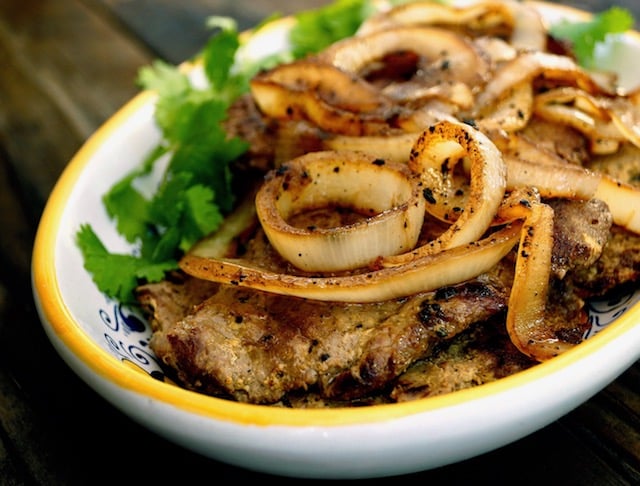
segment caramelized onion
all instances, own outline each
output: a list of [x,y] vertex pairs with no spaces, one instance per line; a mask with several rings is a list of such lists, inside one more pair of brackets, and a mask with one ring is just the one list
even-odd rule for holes
[[529,122],[533,113],[534,98],[532,85],[528,82],[523,82],[514,86],[494,105],[492,110],[476,121],[479,128],[486,133],[495,131],[516,132],[524,128]]
[[[381,257],[403,253],[413,248],[418,240],[423,221],[425,204],[418,178],[412,175],[406,164],[391,163],[356,152],[325,151],[306,154],[291,161],[268,174],[256,197],[257,214],[269,241],[281,256],[299,268],[308,271],[340,271],[366,266]],[[288,219],[304,211],[328,207],[348,208],[367,217],[362,220],[345,226],[326,228],[302,228],[289,225]]]
[[359,137],[355,136],[339,135],[328,137],[323,141],[323,145],[326,149],[337,150],[352,150],[364,152],[377,156],[383,159],[400,163],[407,163],[412,147],[422,132],[400,132],[387,135],[375,136],[363,136]]
[[207,280],[235,285],[273,293],[325,301],[356,302],[378,302],[432,290],[468,280],[488,271],[504,257],[517,243],[521,230],[521,224],[516,222],[481,240],[465,245],[413,259],[404,264],[346,276],[325,277],[296,275],[276,272],[257,267],[251,262],[241,260],[204,258],[190,253],[184,256],[179,263],[182,270],[193,276]]
[[516,256],[515,272],[510,295],[506,323],[508,333],[512,342],[521,352],[538,361],[543,361],[552,357],[569,348],[573,345],[563,341],[557,336],[553,335],[545,324],[545,314],[551,274],[554,231],[554,212],[550,206],[541,202],[540,192],[534,187],[519,187],[510,192],[498,210],[495,223],[503,223],[518,220],[524,221]]
[[478,51],[468,39],[454,32],[438,28],[404,26],[374,32],[370,34],[351,37],[338,42],[319,55],[319,59],[349,73],[360,75],[375,61],[379,61],[389,54],[405,51],[414,52],[420,56],[423,63],[435,61],[437,65],[435,69],[425,71],[430,78],[424,80],[432,85],[448,81],[463,83],[474,86],[483,81],[488,66]]
[[499,25],[506,24],[510,29],[514,22],[514,18],[511,11],[507,6],[506,2],[498,1],[487,1],[474,3],[466,6],[449,6],[430,1],[412,2],[400,5],[390,10],[382,12],[367,19],[358,30],[358,35],[364,35],[398,26],[415,25],[434,25],[465,26],[473,30],[485,31]]
[[591,143],[591,152],[600,154],[615,152],[619,147],[619,143],[626,140],[640,147],[640,117],[636,114],[637,108],[628,100],[620,98],[614,100],[609,97],[597,97],[575,88],[567,87],[550,90],[535,97],[534,110],[537,115],[545,119],[573,127],[588,137]]
[[488,111],[492,105],[502,98],[514,87],[524,82],[532,80],[540,76],[547,80],[555,82],[563,82],[570,86],[575,86],[589,93],[600,93],[604,91],[586,71],[581,68],[569,57],[536,51],[522,53],[514,59],[505,63],[494,74],[483,90],[478,96],[476,102],[475,115],[481,115]]
[[432,1],[412,2],[400,5],[388,11],[384,11],[370,18],[364,22],[358,31],[358,35],[364,35],[398,26],[445,26],[465,29],[478,36],[509,31],[510,43],[517,48],[543,50],[546,44],[546,31],[540,15],[534,8],[516,1],[503,0],[497,1],[488,0],[475,2],[468,5],[444,5]]
[[548,295],[549,280],[551,275],[551,259],[553,244],[553,209],[548,205],[540,203],[530,206],[521,234],[516,261],[515,275],[509,299],[506,323],[510,339],[521,352],[539,361],[544,361],[561,353],[574,345],[563,341],[559,337],[551,334],[545,324],[545,311]]
[[365,81],[328,64],[306,60],[281,65],[271,70],[259,74],[251,80],[250,87],[255,101],[263,114],[276,119],[308,119],[326,131],[355,135],[360,135],[383,132],[389,125],[388,121],[395,113],[390,102],[383,97],[379,91]]
[[[410,253],[385,259],[385,264],[392,265],[407,261],[407,259],[444,249],[466,244],[478,239],[487,231],[503,198],[506,186],[506,169],[501,154],[494,144],[481,132],[461,122],[443,121],[424,131],[412,149],[409,164],[413,171],[421,174],[427,204],[426,211],[443,221],[452,223],[448,229],[436,239],[416,249]],[[468,162],[470,175],[458,175],[455,169],[457,165],[463,165]]]
[[555,163],[549,162],[541,164],[510,156],[505,157],[508,175],[507,187],[512,188],[526,186],[535,186],[543,197],[557,197],[587,200],[593,198],[601,199],[608,205],[615,223],[640,235],[640,190],[616,180],[607,175],[578,166],[564,163]]

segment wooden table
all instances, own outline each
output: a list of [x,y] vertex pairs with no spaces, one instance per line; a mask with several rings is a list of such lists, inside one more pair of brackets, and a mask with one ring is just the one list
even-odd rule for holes
[[[209,35],[203,24],[206,15],[234,15],[244,29],[275,11],[286,12],[322,5],[320,0],[287,1],[271,0],[1,0],[0,9],[0,277],[0,485],[164,484],[175,477],[210,482],[241,479],[263,480],[268,477],[208,460],[167,442],[128,419],[92,391],[61,361],[45,336],[34,307],[30,278],[30,261],[33,237],[49,192],[66,164],[89,135],[139,90],[134,82],[138,69],[158,57],[177,63],[194,54]],[[465,462],[410,476],[424,484],[473,484],[512,482],[523,484],[640,484],[640,364],[635,365],[599,394],[553,424],[513,444]],[[597,11],[611,6],[611,0],[571,1],[576,6]],[[640,4],[635,0],[620,1],[640,20]]]

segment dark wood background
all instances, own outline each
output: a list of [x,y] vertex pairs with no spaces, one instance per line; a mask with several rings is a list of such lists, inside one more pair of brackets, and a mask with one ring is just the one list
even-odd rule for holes
[[[181,449],[137,425],[107,404],[73,374],[59,358],[45,336],[34,307],[30,281],[31,246],[42,209],[59,174],[87,137],[138,91],[134,82],[138,69],[158,57],[178,64],[196,52],[208,36],[203,20],[210,15],[236,16],[242,28],[251,26],[276,10],[283,13],[324,5],[324,1],[237,0],[0,0],[0,229],[0,485],[166,484],[181,477],[181,484],[249,479],[266,480],[267,476],[221,464]],[[477,484],[492,483],[598,485],[640,484],[640,367],[638,363],[602,392],[550,426],[513,444],[465,462],[401,478],[426,484]],[[567,1],[574,6],[599,12],[615,3],[608,0]],[[616,4],[630,8],[640,20],[639,0],[619,0]]]

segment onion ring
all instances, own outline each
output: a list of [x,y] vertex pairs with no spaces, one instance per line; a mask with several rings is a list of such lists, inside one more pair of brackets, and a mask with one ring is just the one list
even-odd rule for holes
[[[304,271],[341,271],[367,266],[379,258],[406,252],[414,247],[420,234],[425,212],[425,202],[419,180],[409,170],[406,164],[389,163],[358,152],[323,151],[308,153],[289,162],[267,175],[256,196],[257,215],[270,242],[283,258]],[[368,217],[351,225],[329,228],[301,228],[292,226],[286,221],[293,215],[307,210],[333,206],[350,208]]]
[[[453,222],[446,231],[436,239],[415,249],[410,253],[384,259],[384,265],[393,265],[405,263],[408,259],[469,243],[480,238],[490,226],[494,216],[502,201],[506,187],[506,168],[499,150],[483,133],[463,123],[445,120],[425,130],[412,148],[409,165],[412,170],[421,174],[427,200],[426,211],[442,221]],[[470,175],[468,194],[458,182],[454,174],[454,167],[463,157],[468,159]]]
[[280,65],[273,69],[256,75],[249,83],[253,97],[260,110],[267,116],[277,119],[308,119],[325,131],[356,135],[375,134],[388,130],[389,120],[397,114],[392,104],[375,88],[364,80],[328,64],[309,60],[302,60],[296,62]]
[[475,116],[480,116],[514,87],[526,81],[530,81],[539,76],[549,80],[566,82],[568,86],[575,86],[589,93],[603,93],[604,89],[594,81],[590,74],[578,66],[571,58],[539,51],[534,51],[523,53],[500,67],[495,73],[482,92],[478,95],[474,112]]
[[349,73],[360,75],[367,65],[384,58],[388,54],[404,51],[414,52],[431,61],[436,60],[438,64],[438,77],[440,82],[449,80],[475,86],[482,82],[489,67],[471,41],[454,32],[443,29],[431,27],[401,26],[364,35],[356,36],[339,41],[318,55],[318,59]]

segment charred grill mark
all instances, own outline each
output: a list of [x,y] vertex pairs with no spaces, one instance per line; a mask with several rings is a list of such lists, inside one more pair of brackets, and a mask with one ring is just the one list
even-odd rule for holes
[[431,204],[436,204],[436,199],[431,188],[425,188],[423,191],[423,195],[426,201]]
[[423,324],[429,326],[435,326],[438,321],[442,321],[446,319],[446,316],[441,307],[438,303],[427,302],[423,302],[417,316],[419,321]]

